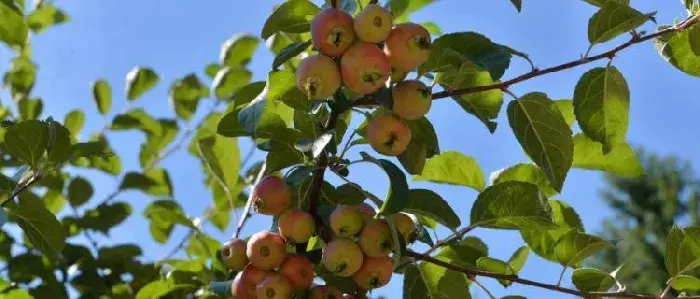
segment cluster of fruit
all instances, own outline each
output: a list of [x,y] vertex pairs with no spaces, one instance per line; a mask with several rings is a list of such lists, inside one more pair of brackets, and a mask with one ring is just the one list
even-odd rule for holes
[[325,9],[313,18],[311,25],[312,42],[318,53],[308,56],[301,61],[296,73],[297,87],[311,99],[323,100],[334,95],[342,85],[349,91],[358,95],[370,95],[384,87],[390,77],[393,85],[391,92],[392,96],[391,113],[384,113],[375,117],[367,128],[368,141],[376,151],[385,155],[396,156],[404,152],[411,139],[411,130],[401,119],[416,120],[428,113],[432,103],[431,88],[418,80],[404,80],[407,74],[422,65],[430,57],[431,35],[423,26],[413,23],[404,23],[393,26],[393,17],[388,10],[376,4],[369,4],[354,18],[343,10],[332,8]]
[[[304,244],[316,233],[316,221],[312,215],[298,208],[290,208],[292,193],[288,185],[279,177],[269,176],[262,179],[252,190],[253,206],[257,213],[278,216],[278,233],[267,231],[255,233],[248,240],[234,239],[227,241],[221,250],[222,262],[229,268],[238,272],[231,285],[231,294],[238,299],[261,298],[292,298],[295,292],[309,290],[309,298],[354,298],[354,295],[343,294],[334,287],[326,285],[313,285],[315,265],[305,257],[289,251],[286,244]],[[376,218],[375,209],[364,203],[357,206],[337,206],[327,220],[320,222],[330,227],[333,233],[330,240],[322,249],[321,263],[330,272],[339,277],[351,277],[359,287],[369,290],[380,287],[388,283],[392,275],[394,263],[389,254],[393,251],[395,244],[391,230],[386,219]],[[407,214],[397,214],[393,216],[396,229],[405,242],[412,242],[415,238],[415,221]]]

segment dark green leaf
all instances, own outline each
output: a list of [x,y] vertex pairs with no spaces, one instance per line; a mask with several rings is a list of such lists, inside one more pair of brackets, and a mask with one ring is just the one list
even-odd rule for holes
[[0,2],[0,20],[0,41],[1,41],[11,46],[24,46],[26,40],[28,35],[28,28],[21,13],[13,9],[10,4]]
[[520,11],[521,13],[522,7],[522,0],[511,0],[512,4],[515,6],[519,13]]
[[408,201],[409,191],[405,175],[396,165],[389,161],[384,159],[376,159],[363,152],[362,155],[364,159],[378,165],[385,171],[389,178],[390,182],[390,188],[385,201],[380,208],[378,212],[379,215],[388,215],[397,213],[405,207]]
[[558,262],[564,266],[575,267],[588,257],[602,250],[613,246],[613,244],[604,240],[599,237],[582,233],[576,231],[572,231],[561,237],[555,246],[554,253]]
[[561,191],[568,171],[571,166],[573,158],[573,145],[572,132],[559,111],[553,107],[551,100],[543,93],[530,93],[508,104],[508,117],[511,128],[524,150],[543,171],[556,191]]
[[602,144],[594,141],[583,134],[578,134],[574,136],[574,156],[572,166],[576,168],[605,171],[628,177],[637,177],[645,173],[641,162],[629,144],[620,144],[613,148],[611,152],[607,154],[603,154],[603,148]]
[[73,110],[65,116],[64,123],[65,128],[69,130],[71,135],[75,137],[79,134],[83,127],[85,122],[85,115],[82,110]]
[[559,228],[551,230],[545,230],[529,228],[521,230],[521,235],[524,240],[536,254],[550,261],[557,261],[554,250],[558,240],[564,235],[572,231],[584,232],[583,225],[578,215],[569,205],[564,202],[550,199],[549,204],[552,210],[552,218],[554,222]]
[[603,152],[608,154],[616,144],[624,143],[629,123],[629,109],[630,93],[629,88],[622,74],[613,65],[606,68],[596,68],[584,74],[577,84],[574,92],[573,105],[576,118],[582,130],[590,139],[603,143]]
[[582,291],[589,292],[603,292],[608,290],[615,285],[616,281],[610,274],[601,270],[593,268],[580,268],[573,271],[572,277],[572,281],[576,288]]
[[430,218],[451,229],[456,229],[462,224],[459,217],[453,210],[446,201],[441,198],[438,194],[430,190],[424,189],[411,189],[409,192],[409,199],[404,211]]
[[263,92],[264,88],[266,87],[266,83],[262,81],[258,81],[249,84],[241,88],[234,96],[232,101],[229,105],[226,114],[222,117],[217,126],[217,133],[224,136],[231,137],[245,136],[249,134],[239,122],[238,119],[238,115],[240,111],[246,104],[250,102]]
[[52,119],[48,119],[49,136],[49,140],[47,145],[48,161],[54,165],[61,165],[70,159],[73,154],[73,148],[70,131],[60,124]]
[[476,268],[477,260],[488,255],[488,247],[479,239],[475,237],[468,237],[458,243],[449,245],[439,250],[436,256],[438,259],[468,268]]
[[[692,48],[690,32],[686,30],[682,30],[678,32],[666,34],[660,36],[654,40],[655,46],[662,57],[679,70],[693,76],[700,77],[700,55],[694,53]],[[668,26],[661,26],[657,29],[662,30],[668,28]]]
[[511,52],[505,47],[499,44],[493,42],[485,36],[474,32],[457,32],[443,35],[435,40],[432,45],[430,58],[419,68],[418,73],[442,71],[447,67],[444,60],[446,55],[457,59],[452,61],[458,63],[450,65],[458,69],[462,67],[464,62],[469,62],[476,66],[480,70],[488,71],[491,75],[491,79],[496,80],[501,78],[510,64]]
[[97,106],[99,114],[105,115],[108,114],[111,108],[112,102],[112,89],[109,83],[105,79],[101,79],[93,82],[92,88],[93,98]]
[[189,120],[195,113],[198,105],[201,98],[209,96],[209,89],[199,79],[196,74],[191,73],[183,77],[176,79],[169,88],[169,100],[171,106],[179,117],[185,120]]
[[94,192],[93,188],[89,181],[82,177],[78,176],[71,180],[68,186],[68,199],[71,205],[75,207],[81,206],[87,202],[92,196]]
[[76,160],[73,163],[78,166],[95,168],[112,175],[118,175],[121,171],[121,160],[112,150],[107,140],[103,134],[93,135],[90,142],[77,144],[74,148]]
[[480,167],[474,159],[456,151],[448,151],[435,156],[427,160],[425,165],[421,174],[414,176],[414,180],[419,181],[425,181],[470,187],[478,191],[483,190],[485,183],[485,179]]
[[195,227],[183,212],[179,204],[171,200],[159,200],[153,202],[146,207],[143,213],[145,217],[150,220],[150,231],[155,241],[161,244],[167,242],[175,224],[179,224],[190,227]]
[[443,267],[429,263],[423,262],[418,265],[421,275],[430,295],[430,298],[459,298],[470,299],[471,297],[469,290],[469,281],[466,275],[462,273],[447,269]]
[[21,118],[24,120],[37,119],[41,114],[43,110],[43,104],[42,100],[38,98],[32,99],[26,98],[22,98],[18,103],[18,109],[20,113]]
[[613,2],[618,3],[624,5],[629,5],[630,0],[582,0],[588,3],[596,6],[601,7],[607,3],[609,2]]
[[123,178],[119,188],[123,190],[133,189],[140,190],[154,196],[172,196],[173,194],[172,185],[167,170],[160,168],[154,168],[144,174],[136,172],[128,172]]
[[342,185],[337,188],[337,193],[340,197],[341,201],[336,204],[341,205],[358,205],[362,203],[366,199],[366,195],[357,188],[362,188],[358,185],[354,185],[350,183]]
[[300,151],[306,153],[310,154],[311,158],[314,159],[318,157],[323,151],[333,138],[333,132],[327,132],[322,134],[318,138],[311,140],[301,140],[295,143],[294,147]]
[[291,59],[297,56],[303,52],[311,45],[311,41],[292,43],[284,47],[280,52],[275,58],[272,65],[272,70],[277,70],[281,66]]
[[219,99],[226,99],[234,94],[248,83],[252,77],[252,73],[246,69],[240,68],[223,67],[217,74],[212,83],[212,90],[214,91],[214,95]]
[[151,89],[158,83],[160,79],[153,69],[145,67],[136,67],[127,74],[126,79],[126,93],[128,101],[133,101],[137,99],[145,93]]
[[47,148],[49,135],[47,123],[35,120],[27,120],[16,124],[6,129],[4,137],[4,142],[8,152],[29,165],[35,169],[39,166],[40,159],[42,158]]
[[114,130],[124,130],[137,129],[149,134],[153,134],[160,135],[161,127],[157,120],[155,119],[141,108],[136,108],[130,110],[125,113],[116,115],[113,119],[111,129]]
[[69,16],[61,10],[55,6],[51,4],[44,4],[32,12],[32,13],[27,20],[29,28],[33,31],[37,33],[41,32],[47,29],[51,26],[60,24],[69,21]]
[[238,140],[234,138],[230,138],[219,135],[214,136],[198,140],[198,147],[200,155],[210,171],[212,172],[220,184],[227,190],[233,190],[239,179],[240,156],[238,146]]
[[268,101],[282,101],[288,106],[298,110],[307,111],[311,108],[311,102],[306,95],[303,94],[297,87],[295,73],[290,70],[282,70],[282,71],[269,72],[267,84],[269,86],[268,95]]
[[420,174],[423,170],[427,159],[431,158],[440,153],[437,136],[433,126],[427,118],[423,117],[421,119],[410,121],[405,121],[411,131],[411,140],[407,148],[398,158],[403,167],[411,174]]
[[125,221],[132,212],[132,208],[128,203],[122,202],[113,202],[115,203],[104,204],[100,205],[93,209],[86,211],[81,219],[78,220],[78,224],[83,228],[89,229],[101,232],[106,235],[108,234],[109,230]]
[[547,196],[553,196],[559,193],[551,186],[551,184],[542,170],[533,164],[527,163],[521,163],[492,173],[491,176],[492,185],[494,185],[510,181],[517,181],[530,183],[537,186],[542,193]]
[[266,21],[261,32],[261,38],[266,39],[278,32],[297,33],[302,33],[310,31],[310,22],[313,17],[320,12],[320,8],[319,8],[308,0],[291,0],[283,3],[276,8]]
[[591,44],[596,44],[609,41],[622,34],[635,29],[652,19],[653,14],[643,14],[625,4],[620,4],[614,1],[607,1],[601,8],[601,9],[592,16],[588,24],[588,39]]
[[247,34],[237,34],[225,42],[221,48],[220,57],[220,64],[225,67],[233,68],[246,66],[252,59],[255,51],[261,41],[257,37]]
[[552,220],[552,211],[546,197],[539,192],[536,186],[528,183],[514,181],[506,182],[486,188],[477,198],[472,208],[470,217],[472,226],[476,226],[503,229],[515,229],[530,228],[551,229],[556,227]]
[[430,299],[431,297],[423,279],[420,272],[416,266],[410,265],[406,269],[404,273],[403,294],[403,299]]
[[668,271],[671,276],[688,273],[696,268],[700,267],[700,227],[692,227],[682,228],[677,226],[673,226],[667,238],[667,251],[665,260]]
[[45,208],[43,203],[38,200],[31,197],[21,197],[18,206],[11,206],[7,211],[15,222],[20,226],[30,243],[39,250],[46,256],[53,259],[64,249],[66,237],[64,231],[61,225],[53,214]]
[[680,291],[696,291],[700,290],[700,279],[692,276],[684,275],[678,275],[672,284],[673,288]]
[[154,133],[147,132],[147,139],[145,143],[141,145],[139,156],[139,161],[142,168],[152,168],[154,163],[160,158],[163,151],[175,138],[178,132],[177,122],[175,120],[167,119],[157,119],[158,128]]

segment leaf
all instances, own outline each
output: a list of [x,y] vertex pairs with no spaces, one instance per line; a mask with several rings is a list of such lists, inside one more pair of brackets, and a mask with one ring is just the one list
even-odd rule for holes
[[618,3],[624,5],[629,5],[630,0],[582,0],[588,3],[596,6],[601,7],[607,3],[609,2],[613,2]]
[[280,52],[274,59],[272,65],[272,70],[276,71],[281,66],[287,62],[291,59],[297,56],[306,50],[311,44],[311,40],[304,42],[298,42],[292,43],[284,47]]
[[574,92],[573,105],[576,118],[582,130],[590,139],[603,143],[603,153],[609,153],[616,144],[624,143],[629,123],[629,109],[630,93],[629,88],[622,74],[613,65],[606,68],[596,68],[584,74],[577,84]]
[[83,127],[85,122],[85,115],[82,110],[73,110],[65,116],[64,123],[65,128],[69,130],[71,135],[75,137],[79,134]]
[[29,165],[36,170],[47,148],[49,134],[47,125],[43,122],[35,120],[27,120],[18,123],[6,129],[4,136],[4,142],[8,152]]
[[571,267],[575,267],[588,257],[602,250],[613,246],[613,244],[596,236],[590,235],[583,233],[573,231],[561,237],[555,246],[554,253],[558,262],[564,266]]
[[[654,40],[654,43],[659,54],[668,62],[679,70],[693,76],[700,77],[700,56],[694,52],[692,48],[690,32],[686,30],[682,30],[678,32],[661,35]],[[668,26],[660,26],[657,30],[662,30],[668,28]]]
[[306,139],[296,142],[294,146],[299,151],[310,154],[311,158],[313,159],[317,158],[331,141],[333,137],[333,132],[328,132],[321,134],[318,138],[311,140]]
[[378,214],[381,215],[388,215],[397,213],[404,209],[408,201],[409,190],[405,174],[393,163],[385,159],[376,159],[363,152],[361,154],[364,160],[371,162],[381,167],[386,173],[390,181],[390,187],[385,201],[379,209]]
[[528,183],[512,181],[488,187],[479,195],[472,207],[470,219],[471,219],[471,226],[476,226],[501,229],[517,229],[528,228],[551,229],[556,227],[552,220],[552,211],[545,197],[538,191],[536,186]]
[[119,187],[122,190],[127,190],[131,189],[140,190],[148,194],[156,196],[173,196],[172,184],[167,170],[160,168],[154,168],[143,174],[136,172],[128,172],[124,177]]
[[[514,273],[509,267],[507,263],[497,259],[488,257],[482,257],[477,260],[477,267],[490,272],[495,273],[506,275],[513,275]],[[509,286],[513,283],[507,280],[499,279],[499,283],[505,287]]]
[[201,98],[209,96],[209,92],[208,87],[201,82],[195,73],[191,73],[183,77],[176,79],[169,88],[169,101],[171,106],[179,117],[185,120],[189,120],[195,113],[199,102]]
[[49,133],[49,138],[47,146],[48,160],[52,165],[60,166],[71,158],[73,154],[73,148],[70,131],[63,126],[49,117],[48,123]]
[[119,114],[115,116],[112,122],[111,129],[115,131],[136,129],[148,134],[154,134],[159,135],[161,132],[161,126],[159,122],[141,108],[136,108],[127,111],[126,113]]
[[240,110],[238,117],[238,121],[246,131],[256,137],[263,138],[271,137],[276,132],[282,132],[287,133],[287,123],[293,116],[293,110],[285,105],[281,102],[268,100],[264,92]]
[[574,109],[573,104],[573,100],[556,100],[555,102],[554,100],[554,105],[559,111],[561,113],[569,127],[573,126],[575,119]]
[[386,5],[390,10],[394,18],[394,23],[396,24],[406,22],[409,20],[409,16],[413,13],[436,1],[434,0],[390,0]]
[[681,274],[688,273],[696,268],[700,267],[700,227],[692,227],[682,228],[674,225],[671,229],[667,238],[667,251],[665,259],[667,270],[672,277]]
[[268,101],[282,101],[288,106],[303,111],[308,111],[311,107],[311,102],[306,95],[303,94],[297,87],[296,80],[296,76],[294,72],[290,70],[285,70],[281,71],[271,72],[268,75],[267,86],[269,86],[268,95]]
[[19,201],[19,205],[11,205],[7,211],[14,221],[20,226],[30,243],[45,255],[52,260],[64,249],[66,237],[63,228],[54,215],[43,206],[45,205],[36,198],[28,197],[21,197]]
[[44,195],[42,199],[46,208],[54,215],[59,213],[63,208],[65,204],[66,200],[63,196],[60,191],[54,190],[48,190]]
[[279,5],[268,18],[265,23],[262,30],[261,35],[262,39],[266,39],[278,32],[295,33],[302,33],[310,31],[310,22],[313,17],[320,12],[320,8],[307,0],[290,0]]
[[67,191],[68,195],[68,200],[73,207],[79,207],[89,201],[92,196],[94,192],[93,188],[89,181],[84,178],[80,176],[76,176],[69,183]]
[[510,269],[512,269],[515,275],[516,274],[517,275],[524,266],[525,263],[529,255],[530,249],[526,246],[522,246],[516,250],[507,263]]
[[258,38],[249,34],[237,34],[225,42],[222,46],[219,58],[221,66],[233,68],[244,67],[252,60],[253,55],[257,48],[260,42]]
[[608,273],[598,269],[592,268],[580,268],[573,271],[572,277],[572,281],[576,288],[582,291],[587,292],[603,292],[608,290],[613,287],[616,283],[616,279]]
[[423,279],[420,272],[416,266],[411,265],[406,268],[404,273],[403,294],[403,299],[431,299],[431,297]]
[[24,57],[18,57],[12,60],[12,69],[8,72],[5,73],[5,77],[3,79],[5,86],[11,86],[11,96],[14,98],[27,98],[35,83],[37,66],[28,58]]
[[198,140],[198,147],[200,154],[208,168],[214,175],[218,181],[227,191],[232,191],[237,184],[239,179],[240,156],[238,146],[238,140],[218,135]]
[[446,201],[441,198],[438,194],[430,190],[424,189],[411,189],[409,192],[409,199],[404,211],[430,218],[451,229],[457,229],[461,224],[460,218],[449,205]]
[[61,24],[65,22],[69,21],[70,17],[61,10],[55,6],[51,4],[43,4],[38,8],[34,10],[27,20],[28,25],[31,30],[37,33],[39,33],[45,30],[51,26]]
[[114,202],[107,204],[102,204],[93,209],[86,211],[82,218],[78,219],[78,223],[82,228],[94,230],[102,233],[108,235],[109,230],[124,222],[132,212],[132,208],[128,203],[122,202]]
[[21,13],[13,9],[10,5],[0,1],[0,19],[0,41],[1,41],[11,46],[17,46],[21,47],[25,44],[28,34],[28,28]]
[[491,174],[491,185],[499,184],[504,182],[515,181],[530,183],[537,186],[540,192],[547,196],[553,196],[559,193],[551,186],[551,185],[543,171],[534,164],[526,163],[522,163],[496,171]]
[[446,66],[443,60],[446,54],[461,59],[455,60],[461,65],[453,65],[453,67],[460,68],[463,62],[469,62],[476,66],[479,70],[488,71],[494,81],[501,78],[510,64],[512,53],[504,46],[493,42],[484,35],[474,32],[458,32],[443,35],[433,41],[431,48],[430,58],[419,68],[418,73],[422,74],[446,68]]
[[216,75],[212,83],[212,87],[215,96],[219,99],[224,99],[228,98],[234,94],[249,82],[252,77],[252,73],[246,69],[240,68],[223,67]]
[[235,94],[231,103],[230,103],[226,113],[217,124],[217,133],[227,137],[236,137],[249,135],[248,133],[238,121],[238,115],[243,106],[250,102],[263,92],[266,86],[265,81],[258,81],[249,84],[243,87]]
[[550,261],[557,261],[554,251],[556,245],[561,237],[572,231],[584,232],[583,225],[577,213],[569,205],[564,202],[550,199],[549,204],[552,210],[552,217],[553,221],[559,228],[551,230],[545,230],[530,228],[520,230],[523,239],[536,254]]
[[103,79],[99,79],[92,84],[92,88],[93,98],[97,106],[99,114],[105,115],[108,114],[111,108],[112,102],[112,90],[110,85],[107,81]]
[[133,101],[139,98],[145,93],[151,89],[158,83],[160,79],[153,69],[145,67],[139,67],[137,66],[128,73],[126,77],[126,93],[128,101]]
[[594,141],[583,134],[578,134],[574,136],[574,156],[572,166],[576,168],[604,171],[627,177],[637,177],[643,175],[645,172],[642,164],[632,148],[629,144],[620,144],[612,149],[608,154],[603,154],[602,144]]
[[[497,118],[503,103],[503,91],[498,89],[495,89],[487,91],[474,93],[452,97],[465,111],[477,117],[481,122],[485,124],[488,130],[492,133],[494,133],[497,127],[495,120]],[[463,88],[475,86],[483,86],[492,84],[494,81],[487,72],[479,72],[473,76],[472,81],[466,86],[458,88]]]
[[405,121],[405,122],[411,131],[412,138],[407,148],[398,158],[402,166],[411,174],[420,174],[423,170],[427,159],[439,154],[440,152],[437,136],[433,126],[427,118],[423,117],[417,120]]
[[511,0],[512,4],[515,6],[519,13],[520,12],[522,11],[522,0]]
[[149,283],[140,289],[138,293],[135,298],[138,299],[147,299],[160,298],[165,296],[172,292],[178,291],[189,292],[196,290],[197,286],[190,284],[179,284],[174,282],[170,280],[157,280]]
[[691,49],[694,55],[699,56],[700,56],[700,26],[695,26],[688,29],[688,36],[690,43]]
[[359,186],[350,183],[342,185],[337,188],[337,194],[342,201],[337,202],[338,205],[359,205],[365,200],[367,196],[361,191],[357,188],[363,188]]
[[603,43],[609,41],[622,34],[633,30],[652,19],[654,13],[645,15],[625,4],[620,4],[614,1],[608,1],[589,19],[588,28],[588,39],[591,44]]
[[21,98],[18,103],[18,109],[20,113],[21,119],[26,120],[37,119],[41,114],[43,110],[43,101],[40,99],[35,99]]
[[525,151],[531,158],[545,173],[555,190],[561,192],[565,178],[573,160],[573,145],[572,132],[559,111],[552,107],[552,102],[544,93],[530,93],[508,104],[508,117],[510,125],[517,139]]
[[159,119],[157,122],[157,129],[154,133],[147,132],[147,141],[141,145],[139,155],[139,160],[141,168],[149,168],[153,167],[152,163],[154,163],[160,156],[162,152],[175,138],[178,132],[177,122],[175,120],[167,119]]
[[435,156],[427,160],[424,169],[420,175],[414,176],[414,180],[419,181],[425,181],[470,187],[479,191],[483,190],[485,183],[485,179],[482,170],[474,159],[456,151],[448,151]]
[[459,265],[466,268],[477,268],[477,260],[488,255],[488,247],[479,239],[475,237],[468,237],[458,243],[454,243],[440,249],[435,257],[440,260]]
[[673,288],[679,291],[683,291],[687,292],[700,290],[700,279],[692,276],[686,275],[678,275],[672,283]]
[[429,263],[423,262],[418,265],[421,276],[431,298],[459,298],[470,299],[471,297],[469,290],[469,281],[466,275],[462,273],[447,269],[443,267]]
[[424,27],[431,35],[442,35],[442,30],[440,26],[434,22],[423,22],[419,24]]
[[189,227],[194,228],[192,221],[187,218],[179,204],[171,200],[158,200],[149,204],[144,210],[143,215],[150,220],[150,228],[151,234],[156,242],[163,244],[167,241],[176,223]]

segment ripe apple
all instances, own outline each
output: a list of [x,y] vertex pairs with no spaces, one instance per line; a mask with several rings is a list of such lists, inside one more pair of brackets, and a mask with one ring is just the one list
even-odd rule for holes
[[359,246],[351,240],[339,238],[332,241],[325,246],[322,251],[322,262],[326,268],[337,276],[344,277],[349,277],[361,267],[363,258],[363,253]]
[[365,224],[365,226],[359,236],[359,243],[364,254],[370,257],[381,257],[388,256],[393,250],[395,246],[389,225],[384,220],[378,219],[373,219]]
[[292,298],[293,293],[292,288],[288,280],[282,275],[278,273],[274,273],[269,275],[261,282],[257,285],[256,289],[257,299],[288,299]]
[[356,207],[342,205],[337,207],[332,213],[330,217],[330,225],[335,234],[341,237],[350,237],[355,235],[359,233],[362,229],[363,223],[363,219],[362,215],[358,212]]
[[382,154],[389,156],[397,156],[405,151],[411,139],[411,130],[399,117],[393,114],[381,114],[372,120],[367,127],[367,138],[369,143],[374,150]]
[[403,71],[410,71],[416,69],[428,59],[430,55],[431,41],[430,33],[423,26],[413,23],[405,23],[394,26],[385,42],[384,51],[389,58],[391,64],[396,70]]
[[260,181],[254,188],[252,192],[253,202],[253,206],[256,212],[266,215],[280,215],[287,209],[291,201],[292,191],[282,178],[274,176],[267,176]]
[[248,242],[246,253],[251,265],[260,270],[271,270],[280,266],[286,257],[287,253],[285,242],[281,236],[272,232],[267,231],[263,231],[252,235]]
[[359,42],[348,49],[341,59],[340,68],[344,85],[351,91],[361,95],[371,94],[379,90],[387,81],[391,74],[391,68],[388,57],[374,44]]
[[389,10],[376,4],[369,4],[355,17],[354,24],[355,33],[360,40],[369,43],[379,43],[385,40],[390,34],[393,24],[393,18]]
[[432,101],[432,96],[431,89],[419,80],[407,80],[396,84],[392,89],[392,94],[393,102],[392,111],[401,118],[408,120],[416,120],[427,114],[431,107]]
[[326,8],[312,19],[311,26],[311,30],[312,42],[315,48],[320,52],[328,56],[337,57],[343,55],[356,39],[352,17],[346,12],[340,9],[332,8]]
[[309,99],[322,100],[331,96],[341,87],[341,77],[340,70],[336,62],[332,59],[326,56],[318,54],[308,56],[301,61],[296,72],[296,82],[297,86]]
[[297,244],[307,242],[314,233],[316,228],[314,219],[310,214],[299,209],[296,208],[288,210],[281,215],[278,220],[278,228],[281,236],[289,241]]
[[221,257],[224,265],[226,265],[229,269],[233,270],[238,271],[242,270],[248,263],[248,259],[246,255],[246,251],[247,245],[245,241],[238,239],[232,239],[223,244],[221,251]]
[[300,291],[309,288],[313,282],[314,274],[314,267],[308,259],[298,255],[288,255],[287,257],[281,266],[279,272],[287,278],[293,290]]
[[385,285],[390,281],[392,275],[394,262],[392,258],[386,256],[377,258],[369,257],[364,257],[363,264],[359,271],[353,274],[353,280],[362,288],[368,290],[376,289]]

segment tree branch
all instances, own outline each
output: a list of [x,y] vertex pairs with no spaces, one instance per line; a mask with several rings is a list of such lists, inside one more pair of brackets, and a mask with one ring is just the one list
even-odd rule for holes
[[[238,222],[236,230],[234,233],[233,238],[238,238],[241,231],[247,220],[250,216],[251,211],[250,210],[254,199],[253,196],[254,194],[251,189],[247,201],[242,214]],[[253,189],[262,178],[266,170],[266,163],[263,163],[258,173],[254,182],[252,184]]]
[[1,207],[4,207],[8,202],[12,201],[22,192],[32,185],[41,180],[41,172],[37,171],[31,176],[23,183],[17,186],[13,192],[1,203],[0,204]]
[[[650,299],[662,299],[663,297],[650,294],[639,294],[627,292],[586,292],[567,288],[551,284],[542,283],[526,279],[521,278],[516,275],[509,275],[496,273],[475,269],[464,268],[426,255],[410,251],[406,251],[404,256],[412,257],[416,259],[431,263],[457,272],[463,273],[469,276],[480,276],[509,281],[520,284],[532,286],[577,296],[584,298],[614,297],[623,298]],[[700,299],[700,296],[690,296],[682,298],[686,299]]]

